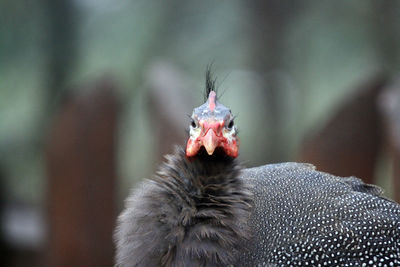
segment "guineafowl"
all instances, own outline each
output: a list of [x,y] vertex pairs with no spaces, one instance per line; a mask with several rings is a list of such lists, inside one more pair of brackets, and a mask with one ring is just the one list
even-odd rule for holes
[[247,169],[243,168],[237,161],[239,142],[232,112],[218,101],[214,86],[215,82],[208,71],[206,77],[206,103],[193,110],[186,149],[177,147],[173,154],[166,156],[166,162],[162,164],[154,177],[143,181],[128,197],[125,209],[119,217],[115,234],[117,266],[306,266],[400,266],[400,205],[383,197],[381,188],[365,184],[356,177],[343,178],[317,171],[311,164],[287,163],[268,165]]

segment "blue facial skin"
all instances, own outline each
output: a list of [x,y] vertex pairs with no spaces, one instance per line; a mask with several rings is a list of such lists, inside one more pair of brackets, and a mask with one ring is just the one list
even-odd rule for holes
[[196,124],[197,125],[198,125],[198,121],[203,120],[208,120],[212,118],[216,121],[224,121],[224,125],[227,127],[233,118],[233,116],[230,109],[221,104],[217,101],[215,101],[216,103],[214,110],[211,110],[210,107],[209,100],[207,100],[207,102],[193,110],[192,119],[194,119]]

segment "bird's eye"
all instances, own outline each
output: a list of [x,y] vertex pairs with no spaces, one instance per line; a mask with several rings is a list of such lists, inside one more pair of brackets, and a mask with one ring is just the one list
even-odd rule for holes
[[195,120],[192,119],[191,124],[191,125],[193,128],[197,128],[197,124],[196,124]]
[[235,121],[231,120],[228,125],[228,129],[232,129],[233,125],[234,127],[234,122]]

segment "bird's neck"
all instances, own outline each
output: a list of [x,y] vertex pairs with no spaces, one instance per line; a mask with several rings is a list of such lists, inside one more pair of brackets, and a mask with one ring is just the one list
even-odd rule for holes
[[240,173],[242,168],[235,159],[222,154],[214,155],[210,155],[200,152],[196,157],[187,158],[185,152],[182,147],[177,147],[174,154],[166,156],[167,161],[161,167],[162,176],[172,178],[183,184],[187,190],[192,191],[192,190],[202,194],[201,189],[210,183],[224,189],[222,186],[228,184],[236,185],[236,183],[242,183],[239,179]]
[[207,183],[207,179],[212,177],[221,176],[221,183],[228,179],[232,180],[238,179],[241,170],[241,166],[237,163],[236,159],[234,159],[223,154],[215,155],[209,155],[205,153],[199,153],[198,155],[192,158],[187,159],[186,157],[181,159],[189,162],[190,167],[193,175],[193,178],[203,180]]
[[[196,262],[203,266],[217,266],[221,265],[225,266],[234,263],[234,255],[242,249],[241,244],[250,236],[246,225],[251,211],[251,194],[239,177],[241,169],[234,159],[225,157],[200,155],[194,158],[187,158],[183,149],[178,148],[175,154],[167,156],[167,162],[163,164],[155,180],[166,188],[168,195],[174,196],[173,204],[179,212],[177,216],[176,229],[184,228],[185,237],[169,245],[175,253],[168,252],[169,257],[168,262],[178,261],[185,262]],[[205,247],[201,244],[211,244]],[[181,249],[187,252],[179,251]],[[191,251],[188,255],[187,251]]]

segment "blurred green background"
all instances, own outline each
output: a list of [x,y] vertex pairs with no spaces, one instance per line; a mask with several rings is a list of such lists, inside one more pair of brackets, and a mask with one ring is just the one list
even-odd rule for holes
[[[267,163],[296,160],[300,146],[306,135],[323,127],[342,103],[352,96],[362,82],[379,73],[394,75],[400,70],[400,2],[367,0],[351,1],[242,1],[238,0],[202,1],[168,0],[164,1],[58,0],[0,0],[0,170],[2,174],[3,204],[13,211],[15,202],[34,211],[31,241],[21,240],[22,246],[41,250],[46,233],[45,212],[47,186],[45,149],[52,124],[66,96],[83,94],[87,84],[105,75],[112,78],[120,104],[116,145],[118,195],[115,205],[119,209],[131,186],[142,178],[151,176],[161,159],[158,147],[160,132],[168,139],[169,127],[160,128],[152,112],[152,94],[169,82],[167,77],[174,77],[172,84],[181,89],[170,93],[186,95],[177,97],[185,108],[176,120],[188,123],[187,113],[203,101],[204,73],[207,65],[212,63],[220,92],[224,92],[220,100],[238,116],[235,122],[240,128],[241,147],[240,160],[248,167]],[[387,164],[383,164],[382,177],[388,176]],[[11,242],[17,248],[21,243]],[[377,181],[385,186],[386,181]]]

